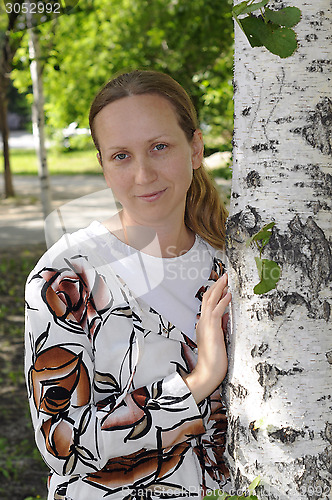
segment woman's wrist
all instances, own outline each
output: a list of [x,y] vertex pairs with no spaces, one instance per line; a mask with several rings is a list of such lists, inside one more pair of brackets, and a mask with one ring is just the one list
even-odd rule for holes
[[211,394],[212,394],[219,384],[218,383],[214,385],[213,381],[211,381],[211,378],[204,377],[196,371],[194,369],[191,373],[183,375],[183,379],[191,392],[197,404],[198,404],[204,399]]

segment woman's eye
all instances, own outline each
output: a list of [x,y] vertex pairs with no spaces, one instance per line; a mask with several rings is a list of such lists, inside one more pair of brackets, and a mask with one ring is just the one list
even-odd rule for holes
[[121,153],[114,155],[113,159],[118,160],[122,160],[127,159],[125,158],[129,156],[128,155],[124,153]]
[[152,149],[159,151],[163,150],[168,147],[167,146],[167,145],[162,143],[158,144]]

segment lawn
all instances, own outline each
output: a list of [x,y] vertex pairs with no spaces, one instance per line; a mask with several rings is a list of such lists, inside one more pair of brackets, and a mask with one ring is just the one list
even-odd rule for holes
[[5,250],[0,250],[0,496],[1,500],[46,500],[46,488],[47,468],[36,449],[27,400],[27,395],[23,373],[24,341],[24,285],[28,274],[44,251],[44,246],[33,246],[23,249],[18,248]]
[[[57,152],[50,150],[47,154],[48,169],[51,175],[63,175],[86,174],[100,174],[100,166],[96,158],[96,151],[91,149],[92,150],[80,151]],[[22,175],[36,175],[38,172],[38,166],[36,154],[34,150],[26,150],[12,149],[10,152],[10,156],[11,170],[13,174]]]

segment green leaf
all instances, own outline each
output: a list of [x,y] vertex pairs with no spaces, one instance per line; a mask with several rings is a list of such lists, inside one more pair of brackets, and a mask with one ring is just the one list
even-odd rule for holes
[[[222,494],[218,496],[218,500],[227,500],[229,499],[229,495],[227,494],[228,493],[222,492]],[[207,497],[210,498],[210,496]]]
[[261,480],[261,477],[259,476],[255,478],[251,483],[248,488],[251,495],[252,491],[253,493],[256,487],[257,487]]
[[262,18],[258,18],[254,16],[248,16],[238,20],[238,21],[247,37],[249,42],[252,47],[256,47],[264,45],[262,41],[267,35],[267,30],[265,22]]
[[238,16],[242,14],[247,14],[259,9],[263,7],[267,4],[269,0],[264,0],[257,3],[255,3],[248,5],[249,1],[250,0],[246,0],[242,2],[241,2],[235,6],[234,6],[232,11],[233,15]]
[[258,257],[255,257],[256,266],[258,271],[258,274],[261,281],[262,278],[262,274],[263,266],[262,259]]
[[275,224],[275,222],[270,222],[264,226],[256,233],[250,238],[247,240],[246,244],[247,248],[253,241],[258,241],[262,240],[265,242],[264,245],[265,246],[267,242],[268,242],[270,238],[272,233],[272,229]]
[[292,29],[280,26],[271,22],[265,23],[262,17],[256,17],[251,15],[239,20],[238,20],[249,41],[249,42],[252,47],[256,47],[264,45],[270,52],[282,58],[288,57],[294,53],[297,48],[297,41],[295,32]]
[[[277,282],[279,281],[281,273],[281,269],[277,263],[273,261],[265,259],[261,259],[260,265],[263,266],[258,270],[260,275],[260,281],[254,288],[254,294],[261,294],[266,293],[271,290],[275,288]],[[256,264],[258,269],[257,260],[258,258],[256,258]]]
[[278,57],[285,58],[291,56],[295,52],[297,48],[297,42],[296,33],[292,29],[284,27],[279,27],[275,28],[276,25],[268,24],[267,25],[270,31],[270,35],[265,39],[264,44],[267,49],[274,54],[280,56]]
[[294,26],[300,21],[301,17],[301,10],[296,7],[287,7],[276,11],[274,11],[268,8],[265,9],[265,19],[281,26],[287,27],[289,28]]

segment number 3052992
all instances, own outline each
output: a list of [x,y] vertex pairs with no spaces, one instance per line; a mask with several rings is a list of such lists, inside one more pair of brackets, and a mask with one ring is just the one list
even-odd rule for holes
[[46,2],[26,2],[20,3],[16,2],[10,3],[9,2],[5,4],[6,13],[9,14],[13,13],[18,14],[24,14],[28,13],[35,14],[41,14],[45,13],[49,14],[52,13],[59,14],[61,13],[60,8],[61,7],[60,3]]

